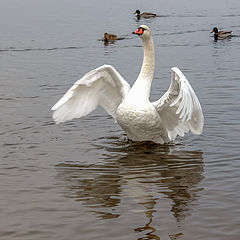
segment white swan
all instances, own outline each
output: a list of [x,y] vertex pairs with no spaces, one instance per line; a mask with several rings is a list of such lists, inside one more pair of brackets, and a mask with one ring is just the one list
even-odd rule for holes
[[169,142],[175,139],[177,135],[184,136],[190,129],[193,134],[201,134],[204,121],[202,110],[198,99],[188,81],[181,71],[175,67],[171,69],[171,83],[167,92],[157,101],[151,103],[149,100],[150,89],[154,71],[154,47],[151,33],[149,27],[142,25],[134,33],[141,37],[144,53],[143,61],[140,73],[132,88],[128,84],[112,66],[108,65],[104,65],[91,71],[86,74],[71,87],[66,93],[52,108],[54,121],[58,123],[84,116],[93,111],[99,105],[103,107],[117,122],[126,133],[129,139],[135,141],[150,141],[161,144]]

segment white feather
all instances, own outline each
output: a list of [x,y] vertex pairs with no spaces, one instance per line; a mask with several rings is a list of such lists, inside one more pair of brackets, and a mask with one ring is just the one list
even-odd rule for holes
[[169,88],[167,92],[157,101],[153,103],[156,108],[157,109],[165,127],[167,129],[170,139],[174,139],[178,135],[182,136],[190,130],[195,134],[201,134],[202,132],[204,121],[201,106],[197,97],[190,84],[186,78],[180,70],[176,67],[171,69],[171,83]]
[[204,120],[200,103],[197,97],[187,79],[179,69],[175,67],[171,69],[171,82],[168,90],[158,101],[151,103],[149,100],[150,90],[154,72],[154,47],[150,29],[143,24],[136,33],[142,40],[144,52],[143,64],[138,77],[131,89],[129,85],[111,65],[104,65],[91,71],[78,80],[52,108],[53,112],[53,119],[58,123],[87,115],[97,107],[102,106],[109,114],[115,118],[117,122],[127,134],[128,138],[134,141],[151,141],[157,143],[165,143],[175,139],[178,135],[182,136],[190,130],[193,134],[199,134],[202,132]]
[[128,92],[130,87],[129,85],[112,66],[108,65],[104,65],[100,67],[93,70],[86,74],[79,80],[74,83],[74,84],[58,102],[52,107],[53,112],[53,118],[56,123],[64,122],[70,120],[74,118],[79,118],[86,115],[94,110],[97,106],[101,106],[111,115],[115,118],[115,113],[117,108],[122,101],[125,96]]

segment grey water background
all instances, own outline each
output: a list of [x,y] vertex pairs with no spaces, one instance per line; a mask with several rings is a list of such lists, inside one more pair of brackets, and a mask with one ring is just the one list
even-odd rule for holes
[[[75,0],[0,0],[0,180],[0,239],[16,239],[20,240],[35,239],[122,239],[180,239],[237,240],[240,234],[240,175],[239,171],[240,115],[239,107],[240,97],[240,4],[239,0],[200,1],[184,0],[180,1],[168,0],[141,1],[91,0],[87,1]],[[199,136],[188,134],[168,145],[140,144],[128,142],[124,133],[109,115],[101,107],[84,118],[57,125],[53,123],[50,109],[74,82],[87,72],[105,63],[113,65],[129,83],[133,84],[140,70],[142,59],[142,50],[140,38],[131,34],[141,24],[146,24],[151,28],[155,46],[156,66],[152,89],[151,99],[156,100],[166,91],[170,83],[170,67],[177,66],[183,71],[193,87],[201,102],[205,118],[204,133]],[[215,25],[220,29],[233,30],[235,35],[230,39],[215,42],[209,33]],[[160,15],[156,18],[137,22],[132,13],[137,9],[154,12]],[[105,46],[101,40],[105,31],[116,34],[124,39]]]

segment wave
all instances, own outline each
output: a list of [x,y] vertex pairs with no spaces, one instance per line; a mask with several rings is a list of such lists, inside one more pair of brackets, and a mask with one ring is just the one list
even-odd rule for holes
[[70,46],[66,47],[60,47],[44,48],[21,48],[23,49],[19,48],[20,49],[13,47],[6,48],[4,49],[0,49],[0,52],[19,52],[36,51],[47,51],[62,50],[79,49],[84,48],[82,47],[73,46]]

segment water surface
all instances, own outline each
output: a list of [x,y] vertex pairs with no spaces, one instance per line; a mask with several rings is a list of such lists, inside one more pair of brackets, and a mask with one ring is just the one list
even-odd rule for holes
[[[0,112],[0,142],[1,146],[0,159],[0,239],[32,239],[117,239],[121,240],[138,239],[184,239],[233,240],[238,239],[240,233],[239,144],[240,113],[239,109],[240,95],[239,67],[240,55],[240,27],[239,0],[211,2],[207,1],[193,2],[189,0],[178,1],[152,1],[146,5],[146,1],[92,1],[63,0],[59,1],[1,0],[0,5]],[[170,82],[170,68],[177,65],[189,80],[199,98],[203,108],[205,119],[203,135],[197,136],[189,134],[168,145],[140,144],[129,142],[121,129],[103,109],[98,109],[84,118],[57,125],[53,123],[50,109],[74,82],[87,72],[105,63],[113,65],[129,83],[133,84],[140,70],[142,59],[141,40],[131,34],[141,24],[146,24],[151,28],[155,45],[156,67],[152,89],[151,100],[157,100],[167,89]],[[234,38],[215,42],[209,33],[214,26],[224,29],[234,31]],[[155,12],[160,16],[154,19],[136,21],[132,13],[137,9]],[[124,39],[106,46],[100,40],[105,32],[116,34]]]

